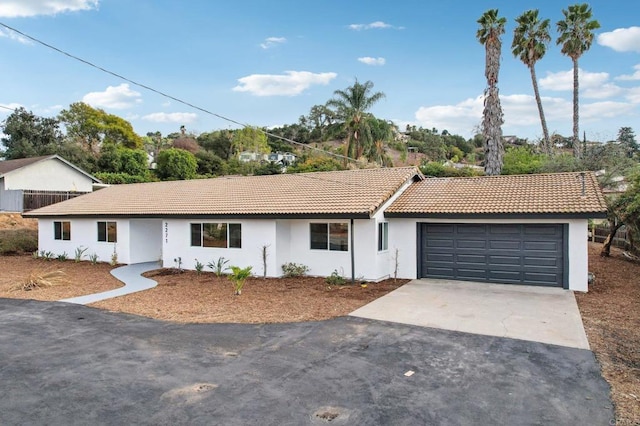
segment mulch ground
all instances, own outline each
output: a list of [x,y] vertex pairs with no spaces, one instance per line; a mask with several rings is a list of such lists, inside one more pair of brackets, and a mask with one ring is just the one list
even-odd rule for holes
[[[72,260],[61,261],[55,260],[34,259],[29,255],[22,255],[18,256],[0,256],[0,298],[8,298],[31,299],[45,301],[52,301],[110,290],[124,285],[109,273],[113,267],[105,263],[92,264],[86,261],[77,263]],[[62,282],[52,287],[35,289],[30,291],[17,290],[13,288],[27,281],[32,274],[41,274],[54,271],[63,271]]]
[[377,283],[332,286],[327,284],[323,278],[313,277],[303,277],[275,279],[271,278],[249,278],[244,285],[241,295],[234,295],[233,284],[225,277],[218,277],[209,272],[198,274],[192,271],[186,271],[182,273],[167,273],[167,269],[144,274],[158,282],[158,286],[150,290],[96,303],[91,306],[114,311],[138,314],[159,319],[179,322],[262,323],[296,322],[322,320],[345,315],[395,289],[408,281],[406,280],[387,280]]
[[588,293],[576,293],[576,297],[590,345],[602,367],[602,374],[612,387],[612,399],[616,406],[617,425],[640,425],[640,263],[628,261],[624,258],[621,251],[612,248],[611,257],[602,259],[599,255],[602,244],[590,243],[589,250],[589,269],[595,276],[595,282],[590,287]]

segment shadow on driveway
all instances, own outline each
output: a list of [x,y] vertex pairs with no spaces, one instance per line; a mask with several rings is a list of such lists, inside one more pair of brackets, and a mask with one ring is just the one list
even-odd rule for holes
[[484,336],[348,317],[321,322],[259,325],[221,324],[175,324],[69,304],[0,299],[0,425],[104,424],[281,425],[328,424],[334,425],[499,424],[572,424],[607,425],[614,416],[607,386],[591,351],[498,337]]

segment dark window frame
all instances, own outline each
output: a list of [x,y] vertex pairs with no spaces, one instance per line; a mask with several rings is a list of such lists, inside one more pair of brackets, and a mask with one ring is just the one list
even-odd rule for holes
[[54,240],[69,241],[71,240],[71,221],[54,221]]
[[350,231],[348,222],[311,222],[309,228],[310,242],[309,246],[311,250],[337,251],[344,252],[349,252],[349,235]]
[[[242,249],[242,224],[229,222],[200,222],[198,223],[190,223],[190,232],[191,236],[190,247],[214,248],[233,249]],[[224,228],[224,245],[219,244],[223,240],[219,235]],[[211,236],[209,239],[205,238],[207,234]]]
[[97,221],[97,242],[117,243],[117,221]]
[[378,252],[388,251],[389,227],[389,222],[384,221],[378,223]]

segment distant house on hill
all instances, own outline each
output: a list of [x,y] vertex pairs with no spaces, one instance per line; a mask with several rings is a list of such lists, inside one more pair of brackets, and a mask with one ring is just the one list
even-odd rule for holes
[[87,193],[92,192],[94,183],[100,185],[101,181],[58,155],[50,155],[12,160],[0,161],[0,211],[22,212],[63,201]]

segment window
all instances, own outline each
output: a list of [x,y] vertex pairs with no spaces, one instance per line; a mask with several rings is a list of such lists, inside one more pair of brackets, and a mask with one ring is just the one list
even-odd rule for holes
[[388,250],[388,222],[382,222],[378,223],[378,251],[384,251]]
[[98,242],[110,242],[117,243],[117,222],[97,222],[98,234]]
[[226,248],[241,248],[241,224],[225,223],[191,223],[191,246]]
[[67,241],[71,239],[71,233],[70,228],[71,226],[69,221],[54,221],[54,239],[57,240],[67,240]]
[[310,223],[310,248],[316,250],[348,251],[348,245],[349,231],[347,223]]

